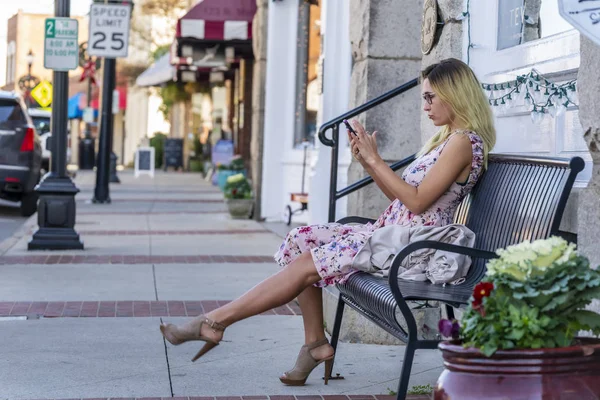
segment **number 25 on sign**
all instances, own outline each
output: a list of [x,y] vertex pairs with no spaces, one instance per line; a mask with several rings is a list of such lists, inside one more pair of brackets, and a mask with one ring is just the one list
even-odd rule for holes
[[129,29],[131,10],[131,5],[109,4],[103,4],[95,3],[91,5],[90,16],[90,21],[88,54],[93,56],[110,58],[127,57],[128,49]]

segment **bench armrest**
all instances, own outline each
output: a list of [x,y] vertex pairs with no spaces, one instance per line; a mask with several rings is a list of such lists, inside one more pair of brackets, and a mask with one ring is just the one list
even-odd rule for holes
[[356,216],[350,216],[342,218],[341,219],[337,221],[337,223],[344,224],[362,224],[373,223],[377,220]]
[[394,258],[389,273],[389,283],[395,295],[401,295],[398,283],[398,272],[403,260],[411,253],[420,249],[436,249],[470,256],[476,258],[490,259],[499,257],[494,252],[468,247],[455,245],[447,243],[425,240],[411,243],[403,248]]

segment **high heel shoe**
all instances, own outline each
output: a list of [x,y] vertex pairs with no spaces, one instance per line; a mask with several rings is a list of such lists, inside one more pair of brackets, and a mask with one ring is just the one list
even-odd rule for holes
[[308,377],[315,367],[325,361],[325,373],[324,380],[326,385],[331,374],[333,365],[334,355],[331,356],[324,359],[316,360],[310,353],[311,350],[329,343],[327,339],[323,339],[303,346],[300,351],[295,365],[293,369],[284,373],[284,375],[279,378],[282,383],[292,386],[300,386],[304,385]]
[[189,341],[198,340],[206,342],[197,354],[193,357],[191,361],[194,362],[199,358],[218,345],[219,345],[219,341],[206,337],[201,334],[201,329],[203,324],[208,325],[214,332],[219,331],[223,332],[226,327],[220,323],[212,320],[203,315],[201,315],[186,324],[181,328],[173,324],[161,324],[160,329],[163,337],[173,345],[178,345]]

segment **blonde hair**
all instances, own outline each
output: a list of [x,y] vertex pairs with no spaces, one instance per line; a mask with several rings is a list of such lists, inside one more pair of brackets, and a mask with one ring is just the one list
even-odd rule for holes
[[[487,167],[488,154],[494,146],[496,141],[496,132],[494,127],[493,116],[490,106],[479,81],[469,66],[460,60],[450,58],[428,67],[422,72],[421,81],[428,80],[437,97],[452,110],[457,125],[466,130],[474,131],[483,141],[484,159],[484,167]],[[420,156],[426,154],[446,140],[453,133],[447,124],[432,137],[428,140],[418,154]]]

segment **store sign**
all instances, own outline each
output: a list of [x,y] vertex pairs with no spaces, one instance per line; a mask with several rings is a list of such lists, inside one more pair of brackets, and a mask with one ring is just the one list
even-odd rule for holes
[[579,31],[600,46],[600,0],[558,0],[560,15],[568,22]]
[[116,58],[127,57],[128,51],[131,9],[131,5],[103,4],[96,3],[91,5],[90,14],[89,43],[87,50],[88,54],[92,56],[110,58]]
[[78,22],[76,19],[64,18],[49,18],[45,20],[44,31],[44,68],[56,71],[66,71],[78,68],[79,55],[78,32]]
[[525,13],[524,0],[500,0],[498,4],[498,25],[497,50],[500,50],[516,46],[523,42],[523,36],[525,20],[524,11]]

